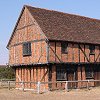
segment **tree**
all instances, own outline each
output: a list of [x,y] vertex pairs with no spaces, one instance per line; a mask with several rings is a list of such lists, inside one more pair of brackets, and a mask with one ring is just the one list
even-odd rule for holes
[[0,79],[11,79],[15,78],[15,72],[13,68],[9,67],[0,67]]

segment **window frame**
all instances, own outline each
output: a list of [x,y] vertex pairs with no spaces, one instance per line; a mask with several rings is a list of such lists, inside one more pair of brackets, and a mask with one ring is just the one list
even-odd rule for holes
[[93,45],[89,45],[90,55],[94,55],[95,53],[95,46]]
[[93,67],[86,66],[85,69],[86,76],[85,74],[86,78],[87,79],[94,79],[94,72]]
[[[67,73],[66,73],[67,72],[65,66],[63,67],[62,66],[58,66],[56,67],[56,79],[57,81],[66,81],[67,80]],[[62,77],[64,77],[62,78]],[[58,71],[59,70],[59,71]],[[59,72],[59,73],[58,73]]]
[[31,56],[32,52],[31,51],[31,42],[24,42],[23,45],[23,57],[27,56]]
[[68,54],[68,43],[66,42],[61,42],[61,50],[62,54]]

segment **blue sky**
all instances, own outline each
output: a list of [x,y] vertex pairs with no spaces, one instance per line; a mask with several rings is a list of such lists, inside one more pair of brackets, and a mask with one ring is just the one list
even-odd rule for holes
[[56,10],[68,13],[76,14],[89,17],[100,19],[100,0],[1,0],[0,3],[0,35],[1,33],[0,40],[0,64],[4,64],[8,63],[8,56],[9,54],[7,49],[6,48],[7,43],[10,37],[13,30],[15,24],[22,8],[24,4],[31,5],[37,7],[45,8],[50,9]]

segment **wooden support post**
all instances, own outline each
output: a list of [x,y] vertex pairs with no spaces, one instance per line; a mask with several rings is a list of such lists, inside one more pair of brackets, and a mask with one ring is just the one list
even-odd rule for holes
[[41,83],[47,74],[48,72],[48,68],[47,70],[44,74],[42,78],[41,77],[40,81]]
[[87,56],[85,52],[83,50],[79,44],[79,49],[81,50],[88,62],[90,62],[90,61]]
[[8,88],[10,91],[10,81],[8,81]]
[[95,61],[93,62],[97,62],[98,59],[100,55],[100,53],[99,53]]
[[49,62],[49,45],[50,45],[47,39],[47,62]]
[[[81,67],[79,65],[77,70],[78,80],[81,80]],[[81,88],[81,82],[78,82],[78,88]]]
[[52,67],[52,89],[56,89],[56,82],[55,84],[56,78],[56,66],[54,64]]
[[54,50],[50,47],[50,44],[49,47],[53,52],[58,59],[61,63],[63,62],[58,56]]
[[80,64],[80,48],[78,44],[78,52],[79,62]]
[[72,44],[72,62],[74,62],[74,44]]

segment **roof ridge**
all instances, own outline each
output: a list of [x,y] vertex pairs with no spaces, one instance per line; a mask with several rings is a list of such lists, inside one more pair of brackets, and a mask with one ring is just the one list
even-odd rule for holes
[[77,14],[68,13],[60,11],[54,10],[52,10],[45,8],[34,7],[30,5],[24,5],[24,7],[30,7],[31,8],[44,10],[57,12],[58,13],[62,13],[62,14],[75,16],[88,19],[96,21],[100,21],[100,19],[98,19],[90,17]]
[[[16,25],[17,27],[18,22],[20,19],[21,15],[25,8],[27,8],[32,15],[32,16],[36,21],[39,25],[39,26],[44,33],[45,35],[48,39],[48,40],[52,40],[69,41],[75,42],[82,43],[99,44],[100,46],[100,20],[98,19],[91,18],[78,15],[66,13],[58,11],[45,9],[43,8],[39,8],[28,5],[24,5],[24,7],[23,7],[20,15],[14,29],[9,41],[7,45],[7,49],[9,46],[9,44],[15,31]],[[70,29],[70,30],[68,29],[69,27]],[[84,35],[81,34],[83,33]]]

